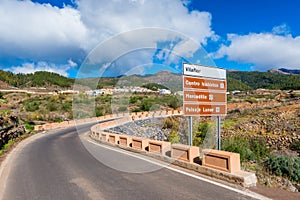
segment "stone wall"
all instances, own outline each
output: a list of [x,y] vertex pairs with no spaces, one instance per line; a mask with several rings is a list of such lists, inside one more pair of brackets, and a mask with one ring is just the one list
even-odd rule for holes
[[[121,125],[126,123],[126,122],[144,119],[148,118],[165,117],[171,116],[174,115],[182,115],[182,111],[178,110],[160,110],[158,111],[143,112],[131,113],[120,113],[112,114],[104,116],[91,118],[74,120],[69,121],[65,121],[58,123],[50,123],[42,125],[38,125],[34,127],[34,130],[39,131],[40,131],[59,128],[72,126],[85,123],[101,121],[111,119],[123,118],[122,120],[126,119],[123,122],[119,121],[113,121],[106,122],[112,126],[104,126],[108,128],[116,126],[115,125],[115,123],[121,123],[117,125]],[[97,128],[101,128],[102,125],[103,127],[103,122],[102,124]]]

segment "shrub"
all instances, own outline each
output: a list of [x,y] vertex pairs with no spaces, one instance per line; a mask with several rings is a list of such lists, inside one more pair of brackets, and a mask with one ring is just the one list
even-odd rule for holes
[[26,130],[31,131],[35,130],[34,129],[34,124],[30,123],[26,123],[25,126]]
[[129,102],[130,104],[134,104],[137,103],[138,99],[139,100],[138,96],[131,96]]
[[236,122],[232,120],[226,120],[223,125],[224,130],[225,129],[228,129],[234,127],[236,124]]
[[300,153],[300,140],[296,140],[298,141],[293,141],[295,142],[291,143],[290,148],[291,150],[296,151],[299,155]]
[[163,128],[166,128],[171,129],[173,126],[173,118],[171,117],[167,117],[164,122]]
[[149,89],[153,91],[157,91],[159,89],[169,89],[163,85],[162,85],[155,83],[148,83],[142,86],[143,87]]
[[270,151],[265,144],[266,144],[266,142],[265,140],[261,138],[262,139],[252,139],[248,142],[250,142],[250,148],[254,155],[254,157],[256,161],[260,161],[265,158],[269,156],[270,152]]
[[71,111],[72,107],[72,101],[65,101],[62,106],[62,108],[61,106],[62,110],[66,112]]
[[101,106],[97,106],[95,110],[96,117],[103,116],[104,115],[103,112],[103,107]]
[[180,137],[177,131],[171,131],[171,132],[168,136],[168,141],[172,143],[173,144],[179,143],[180,141]]
[[51,103],[48,103],[47,108],[49,111],[57,111],[58,110],[57,103],[53,102],[49,102]]
[[293,181],[300,183],[300,158],[296,157],[278,156],[270,156],[264,163],[264,167],[270,172],[278,176],[282,176],[287,178]]
[[222,142],[222,150],[238,153],[240,154],[240,158],[241,162],[254,159],[253,158],[253,154],[251,150],[250,149],[250,145],[248,140],[247,139],[247,138],[239,136],[235,136],[237,137],[230,138],[223,141]]
[[25,110],[28,112],[33,112],[39,109],[39,104],[36,102],[26,102],[24,106],[25,106]]
[[4,152],[13,144],[16,139],[12,139],[8,140],[8,142],[2,146],[1,145],[0,151],[0,155],[4,154],[2,153]]
[[147,100],[143,101],[140,107],[141,110],[144,111],[149,111],[152,105],[152,102],[151,102]]
[[59,117],[56,117],[54,120],[54,122],[59,122],[57,123],[63,122],[63,119]]
[[172,117],[167,117],[164,122],[163,128],[166,129],[171,129],[175,131],[178,131],[180,125],[179,122],[180,124],[178,117],[170,116]]
[[0,110],[0,116],[4,116],[8,115],[12,113],[12,110]]
[[265,158],[269,155],[269,149],[266,147],[265,142],[263,139],[249,139],[245,137],[241,136],[235,136],[235,137],[227,139],[222,141],[222,149],[226,151],[238,153],[240,154],[240,158],[241,162],[244,162],[250,160],[259,162],[260,161]]
[[197,128],[194,134],[193,141],[193,145],[198,146],[202,144],[204,139],[205,139],[206,135],[211,129],[213,126],[213,124],[209,122],[202,122],[204,123],[200,123]]
[[139,108],[135,108],[131,111],[134,112],[141,112],[141,109]]
[[168,103],[168,106],[174,109],[178,109],[176,108],[180,107],[180,103],[178,99],[174,96],[172,96]]
[[0,102],[6,104],[8,103],[8,101],[4,99],[1,99],[0,97]]

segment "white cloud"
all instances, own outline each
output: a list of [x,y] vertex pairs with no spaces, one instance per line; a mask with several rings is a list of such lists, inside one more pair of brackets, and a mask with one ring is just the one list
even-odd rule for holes
[[[77,8],[67,7],[60,8],[47,4],[34,3],[29,0],[22,1],[16,0],[0,0],[0,59],[12,58],[18,59],[31,60],[37,63],[41,60],[56,64],[65,63],[70,57],[73,60],[81,60],[98,44],[117,34],[142,28],[153,27],[176,31],[187,36],[199,44],[205,45],[209,37],[213,40],[217,38],[211,28],[211,14],[207,12],[189,11],[186,7],[190,2],[186,0],[112,0],[108,2],[107,0],[76,0]],[[161,34],[151,35],[152,34],[133,35],[138,42],[134,44],[128,44],[126,40],[111,47],[111,54],[129,48],[138,48],[139,46],[156,47],[159,42],[175,40],[174,35],[166,34],[162,30]],[[192,56],[194,51],[198,48],[186,48],[186,44],[182,43],[178,43],[173,49],[177,51],[184,56]]]
[[68,61],[69,66],[72,67],[76,67],[77,65],[77,63],[76,63],[70,59]]
[[21,73],[26,74],[33,73],[37,71],[44,71],[53,72],[67,77],[69,75],[67,71],[72,68],[77,66],[77,64],[70,59],[68,62],[68,64],[58,65],[57,65],[53,63],[42,62],[42,61],[35,63],[24,63],[20,66],[14,66],[10,68],[12,69],[5,69],[11,71],[16,74]]
[[78,9],[81,14],[83,22],[90,31],[91,44],[86,44],[92,47],[110,36],[127,31],[139,28],[152,27],[168,29],[182,33],[192,38],[202,44],[206,44],[206,40],[214,35],[214,33],[211,29],[211,13],[195,11],[189,12],[181,0],[146,0],[142,1],[124,0],[121,1],[117,0],[111,0],[108,4],[106,0],[80,0],[78,3]]
[[57,60],[74,55],[74,52],[78,52],[83,45],[87,34],[87,30],[81,21],[79,11],[69,7],[65,7],[61,9],[52,6],[48,4],[40,4],[29,1],[5,0],[0,0],[0,44],[1,52],[0,57],[5,56],[10,56],[20,58],[42,59]]
[[278,26],[273,27],[272,32],[273,33],[277,35],[285,35],[285,36],[290,34],[291,31],[289,26],[287,24],[283,24]]
[[[283,67],[291,69],[300,69],[300,36],[296,37],[292,37],[291,35],[277,35],[273,33],[253,33],[246,35],[228,34],[228,40],[231,43],[227,46],[223,45],[217,52],[214,56],[216,58],[220,58],[226,56],[228,60],[236,61],[242,63],[252,64],[254,65],[253,69],[266,70],[272,68],[276,68]],[[279,32],[281,28],[275,27],[272,31]]]

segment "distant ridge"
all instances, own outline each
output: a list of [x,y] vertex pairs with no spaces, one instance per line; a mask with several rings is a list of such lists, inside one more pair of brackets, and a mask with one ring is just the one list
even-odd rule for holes
[[278,69],[280,70],[287,73],[292,74],[300,74],[300,70],[297,69],[293,70],[282,68]]
[[279,68],[281,69],[271,69],[267,71],[274,74],[300,74],[300,70],[297,69],[293,70],[284,68]]
[[[300,70],[289,70],[283,68],[279,69],[273,69],[268,72],[248,71],[227,71],[227,90],[230,91],[236,90],[247,91],[260,88],[282,90],[300,90]],[[99,89],[112,86],[118,87],[129,86],[142,86],[150,83],[154,83],[165,86],[174,92],[182,90],[182,74],[170,72],[171,71],[160,71],[155,74],[122,76],[106,78],[105,77],[99,78],[90,78],[76,79],[76,84],[83,88],[88,89],[96,88]],[[52,91],[69,88],[72,88],[75,81],[75,79],[71,79],[52,72],[36,72],[32,74],[15,74],[1,70],[0,71],[0,89],[8,89],[15,88],[24,89],[34,87],[46,88],[48,90]]]

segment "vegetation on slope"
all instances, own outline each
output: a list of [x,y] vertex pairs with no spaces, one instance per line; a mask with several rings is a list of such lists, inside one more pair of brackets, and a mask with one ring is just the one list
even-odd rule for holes
[[238,80],[230,77],[227,77],[227,90],[230,91],[238,90],[243,91],[247,91],[251,90],[251,87],[241,81]]
[[[230,91],[236,90],[247,91],[260,88],[268,89],[289,90],[300,90],[300,75],[293,75],[275,74],[267,72],[248,72],[236,71],[227,73],[227,90]],[[143,86],[148,88],[152,87],[161,88],[169,88],[174,92],[182,89],[182,79],[180,74],[176,74],[169,72],[163,71],[153,75],[142,76],[136,75],[105,78],[106,77],[98,78],[88,78],[75,80],[77,84],[99,89],[110,86]],[[50,72],[39,71],[32,74],[15,74],[1,70],[0,71],[0,80],[12,86],[20,88],[33,87],[44,87],[55,86],[64,88],[68,88],[72,86],[74,82],[74,79],[70,79],[57,74]]]
[[38,71],[32,74],[15,74],[11,72],[7,72],[2,70],[0,70],[0,80],[12,86],[20,88],[29,87],[42,87],[53,86],[57,86],[65,88],[71,87],[74,81],[74,80],[60,75],[55,73],[42,71]]
[[143,87],[149,89],[153,91],[157,91],[159,89],[168,89],[168,88],[162,85],[155,83],[148,83],[142,86]]
[[300,88],[300,76],[298,75],[292,75],[274,74],[266,72],[244,72],[238,71],[240,72],[230,72],[228,73],[228,77],[232,78],[241,82],[247,85],[253,89],[263,88],[266,89],[270,89],[291,90],[299,90]]

